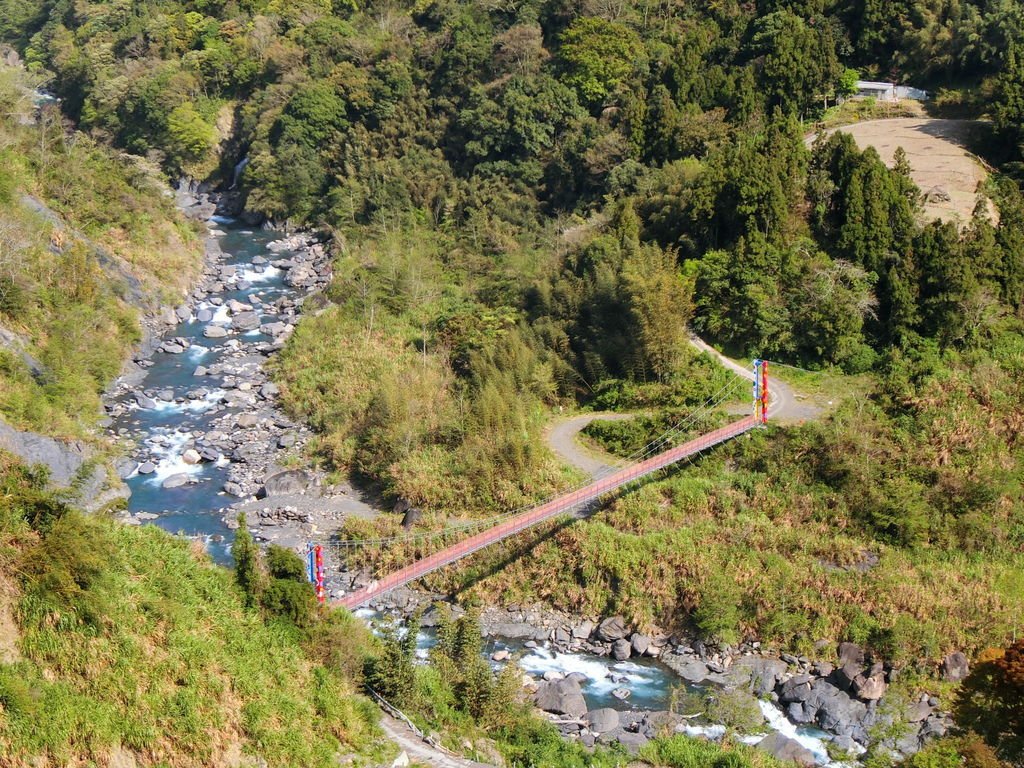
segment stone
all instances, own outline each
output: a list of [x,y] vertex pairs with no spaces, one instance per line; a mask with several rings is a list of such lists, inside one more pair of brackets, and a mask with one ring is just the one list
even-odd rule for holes
[[613,616],[602,621],[598,627],[596,635],[599,640],[606,642],[613,642],[623,638],[628,634],[628,630],[625,619],[621,616]]
[[259,420],[256,414],[252,413],[242,413],[237,417],[236,424],[238,427],[245,428],[256,426]]
[[598,734],[609,732],[614,730],[620,726],[620,717],[618,711],[611,708],[601,708],[587,713],[586,720],[589,728],[593,733]]
[[946,735],[949,729],[947,723],[936,717],[930,717],[924,724],[920,732],[920,738],[925,739],[938,738]]
[[411,764],[410,758],[407,752],[403,750],[394,760],[391,765],[391,768],[408,768]]
[[182,455],[182,460],[187,464],[193,465],[198,464],[201,460],[201,456],[199,452],[189,447]]
[[623,638],[614,642],[612,648],[612,655],[615,660],[619,661],[623,661],[630,658],[632,648],[630,641]]
[[864,669],[862,665],[852,661],[848,661],[838,669],[835,670],[829,679],[834,685],[842,690],[846,691],[850,690],[854,682],[858,677],[863,675]]
[[865,704],[854,699],[825,680],[818,679],[812,683],[811,694],[804,702],[805,709],[815,711],[815,721],[826,730],[835,730],[839,727],[860,731],[850,734],[859,740],[867,738],[862,724],[868,709]]
[[213,317],[213,313],[209,308],[204,308],[199,310],[196,314],[196,321],[203,323],[207,323],[211,321]]
[[808,675],[797,675],[782,683],[779,692],[779,699],[781,703],[800,702],[804,702],[811,696],[811,677]]
[[565,679],[573,679],[582,686],[589,681],[588,677],[582,672],[575,671],[565,675]]
[[635,755],[647,744],[649,740],[645,734],[636,732],[624,731],[617,735],[616,741],[620,744],[624,746],[629,754]]
[[943,679],[950,682],[959,682],[966,678],[969,672],[970,665],[966,655],[958,651],[950,654],[944,658],[941,667]]
[[794,739],[789,738],[778,732],[773,732],[757,743],[756,748],[784,762],[794,761],[799,765],[810,767],[816,764],[815,758],[813,753]]
[[180,354],[186,351],[186,347],[175,342],[165,342],[160,348],[164,353],[171,354]]
[[143,475],[147,475],[152,474],[156,469],[156,464],[150,461],[145,461],[139,465],[138,470],[138,474]]
[[887,685],[883,675],[879,674],[875,674],[868,677],[860,676],[853,681],[853,690],[856,696],[861,699],[867,701],[876,701],[882,697],[887,689]]
[[300,493],[308,488],[311,482],[311,478],[307,472],[301,469],[286,469],[270,475],[264,481],[263,491],[267,497]]
[[821,677],[827,677],[833,673],[835,668],[830,662],[818,661],[811,666],[815,674]]
[[562,673],[555,670],[548,670],[543,673],[543,679],[546,681],[557,681],[565,679],[565,675]]
[[286,323],[278,321],[267,323],[260,326],[261,333],[270,336],[278,336],[286,332],[290,326]]
[[154,399],[140,393],[135,396],[136,403],[141,408],[150,410],[156,408],[156,403]]
[[651,641],[648,636],[638,633],[634,633],[631,639],[631,646],[633,655],[637,656],[641,656],[645,654],[651,645]]
[[201,365],[196,367],[193,373],[193,377],[199,377],[208,375],[208,370],[205,366],[201,366]]
[[162,484],[162,488],[167,489],[172,489],[186,485],[189,481],[189,476],[185,473],[177,473],[167,477]]
[[405,530],[409,530],[422,518],[422,511],[416,507],[409,507],[404,514],[402,522],[402,525]]
[[631,695],[631,691],[623,687],[615,688],[610,694],[615,698],[621,701],[627,700]]
[[191,311],[189,307],[185,305],[182,305],[175,309],[175,314],[179,322],[185,322],[189,320],[191,316]]
[[175,398],[174,391],[171,389],[165,389],[158,392],[158,397],[161,401],[166,402],[172,402]]
[[203,333],[204,337],[213,339],[226,337],[228,334],[228,330],[222,326],[214,325],[207,325],[204,329]]
[[505,661],[509,659],[511,655],[507,649],[502,649],[495,652],[491,654],[491,660],[498,662]]
[[296,435],[290,432],[280,435],[277,441],[277,448],[284,449],[292,447],[296,441]]
[[240,498],[246,495],[241,485],[237,482],[229,481],[224,484],[223,489],[225,493]]
[[774,691],[778,683],[785,678],[787,671],[787,665],[780,659],[752,655],[739,657],[730,666],[726,673],[726,685],[739,688],[744,687],[756,696],[761,697],[766,696]]
[[907,708],[906,720],[911,723],[921,722],[927,719],[932,712],[932,708],[926,700],[912,705]]
[[708,677],[709,671],[708,666],[698,659],[690,658],[685,658],[673,655],[663,656],[662,660],[667,664],[681,677],[688,682],[693,683],[701,683]]
[[232,326],[235,330],[244,331],[249,331],[258,328],[260,324],[259,317],[255,312],[242,312],[236,315],[232,319]]
[[593,622],[589,621],[584,621],[583,623],[573,628],[571,633],[573,638],[584,640],[589,638],[594,628]]
[[539,708],[550,713],[563,715],[574,718],[582,718],[589,710],[579,685],[576,681],[563,679],[561,680],[545,682],[539,686],[533,700]]
[[863,649],[855,643],[847,642],[839,643],[838,651],[839,667],[842,667],[849,663],[860,665],[864,663],[865,657]]
[[263,384],[260,390],[260,395],[266,399],[269,399],[278,395],[280,390],[278,386],[272,382],[268,382]]

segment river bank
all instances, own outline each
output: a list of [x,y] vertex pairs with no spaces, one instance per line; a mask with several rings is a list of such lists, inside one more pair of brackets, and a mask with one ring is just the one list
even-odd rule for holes
[[[622,617],[578,617],[537,606],[484,607],[480,616],[488,653],[495,667],[514,662],[524,671],[524,689],[567,738],[580,740],[584,745],[620,743],[632,752],[665,730],[720,740],[728,729],[739,733],[740,739],[782,759],[810,766],[854,762],[869,749],[902,759],[952,728],[952,720],[933,695],[921,694],[908,701],[901,693],[886,694],[900,672],[852,643],[820,644],[818,658],[798,657],[753,643],[728,646],[709,645],[692,636],[635,632]],[[421,649],[431,646],[430,632],[439,615],[435,603],[444,597],[404,588],[379,599],[362,612],[365,617],[392,615],[406,618],[421,612],[424,631]],[[950,676],[965,673],[956,658],[943,666]]]

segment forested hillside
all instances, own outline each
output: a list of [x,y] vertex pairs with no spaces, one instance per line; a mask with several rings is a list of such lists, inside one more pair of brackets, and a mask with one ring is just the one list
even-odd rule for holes
[[[275,365],[287,404],[317,428],[316,457],[330,469],[427,510],[423,525],[440,525],[450,514],[489,514],[539,498],[571,481],[541,439],[554,406],[641,411],[642,418],[593,430],[604,445],[627,454],[719,388],[727,374],[687,345],[688,328],[737,356],[759,356],[824,373],[803,379],[827,390],[833,410],[817,423],[758,433],[695,468],[611,504],[592,524],[569,527],[509,569],[479,580],[488,563],[438,582],[448,587],[474,581],[486,599],[542,599],[572,610],[624,612],[639,625],[692,626],[724,643],[755,637],[809,653],[818,639],[851,639],[922,671],[948,650],[1006,644],[1018,632],[1024,604],[1024,448],[1019,404],[1024,386],[1024,172],[1024,9],[1018,0],[688,2],[376,0],[80,2],[3,1],[0,34],[49,85],[71,121],[92,141],[145,157],[172,178],[184,175],[229,187],[249,216],[332,232],[336,275],[321,313],[305,319]],[[853,113],[835,105],[859,76],[892,79],[933,91],[932,111],[982,119],[979,152],[992,170],[972,219],[962,225],[926,221],[904,155],[890,167],[840,132],[806,143],[820,120],[835,126]],[[861,114],[886,114],[868,103]]]

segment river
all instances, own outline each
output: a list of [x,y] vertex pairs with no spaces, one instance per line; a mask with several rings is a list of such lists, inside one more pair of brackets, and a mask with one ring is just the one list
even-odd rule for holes
[[[239,358],[258,366],[277,339],[262,329],[279,319],[280,300],[299,297],[304,292],[285,283],[284,270],[271,264],[295,254],[267,249],[281,234],[249,228],[229,219],[215,217],[210,220],[211,232],[223,254],[207,271],[213,270],[221,289],[204,295],[180,314],[186,317],[165,333],[157,345],[174,351],[156,351],[144,364],[143,374],[121,385],[107,403],[112,415],[111,432],[117,440],[136,446],[124,478],[131,491],[127,512],[131,522],[150,522],[170,532],[202,540],[215,561],[228,563],[232,532],[224,520],[225,508],[239,500],[225,492],[233,462],[230,450],[219,451],[209,437],[229,429],[235,419],[254,408],[252,398],[234,396],[252,390],[232,372]],[[580,673],[587,679],[582,689],[590,709],[609,707],[621,710],[668,710],[673,688],[684,682],[665,665],[650,657],[620,661],[588,654],[555,652],[546,641],[531,643],[495,637],[486,642],[486,654],[505,649],[515,652],[521,669],[539,678],[547,672]],[[791,725],[776,706],[762,702],[768,727],[785,733],[812,751],[818,764],[828,764],[824,731]],[[233,301],[249,305],[258,316],[260,326],[244,331],[232,331],[233,317],[227,306]],[[712,724],[692,726],[690,733],[717,736],[725,730]],[[423,655],[434,641],[430,630],[421,632],[419,648]],[[193,463],[187,460],[186,450],[203,448],[203,460]],[[630,692],[625,701],[612,694],[623,689]],[[224,328],[228,334],[210,333],[210,327]],[[259,408],[274,407],[260,400]]]

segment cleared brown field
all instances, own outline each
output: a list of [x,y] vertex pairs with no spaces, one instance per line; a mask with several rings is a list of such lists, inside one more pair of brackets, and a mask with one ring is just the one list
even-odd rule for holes
[[[829,134],[836,130],[850,134],[861,148],[874,147],[884,162],[891,167],[896,149],[902,146],[909,160],[912,178],[925,195],[923,215],[926,220],[937,218],[962,224],[968,222],[976,205],[980,185],[988,177],[988,171],[981,161],[965,148],[968,138],[979,126],[979,121],[918,118],[895,118],[860,122],[829,130]],[[989,199],[988,208],[993,221],[998,220],[995,208]],[[812,136],[807,139],[808,145],[814,141]]]

